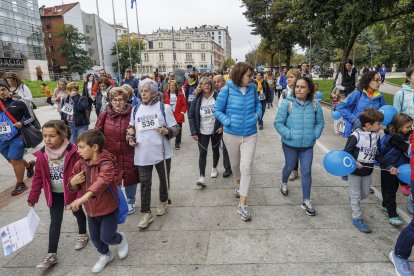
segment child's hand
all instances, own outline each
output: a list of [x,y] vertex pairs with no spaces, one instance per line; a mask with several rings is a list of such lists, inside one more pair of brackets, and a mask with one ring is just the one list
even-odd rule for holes
[[82,183],[85,181],[85,175],[84,171],[82,171],[77,174],[71,179],[70,183],[72,187]]
[[35,203],[31,204],[33,203],[28,203],[29,208],[30,207],[34,207],[33,208],[35,207]]
[[363,165],[359,162],[357,162],[357,167],[358,169],[362,169]]
[[399,173],[398,169],[397,169],[394,167],[393,166],[390,170],[390,174],[394,175],[398,175]]
[[78,198],[80,199],[77,199],[70,204],[70,209],[74,212],[78,211],[81,207],[83,203],[82,200],[82,198]]

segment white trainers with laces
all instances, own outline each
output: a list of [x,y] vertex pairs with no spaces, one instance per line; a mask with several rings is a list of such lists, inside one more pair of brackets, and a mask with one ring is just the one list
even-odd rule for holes
[[216,178],[218,176],[218,172],[216,168],[213,167],[212,170],[211,174],[211,178]]
[[206,187],[205,183],[205,179],[204,176],[200,176],[199,180],[197,181],[196,185],[202,187],[202,188]]
[[153,217],[151,213],[144,213],[144,214],[141,220],[138,225],[138,227],[144,229],[142,228],[147,228],[149,224],[153,221]]
[[128,213],[126,214],[130,215],[134,213],[135,211],[135,204],[129,204],[128,202]]
[[167,201],[165,202],[160,202],[157,208],[157,215],[160,216],[164,215],[166,212],[168,207],[168,203]]
[[118,233],[122,236],[122,240],[121,243],[117,245],[118,249],[118,257],[121,259],[123,259],[127,257],[129,249],[125,233],[121,232]]
[[94,273],[98,273],[102,271],[106,266],[107,264],[113,260],[114,256],[112,252],[110,250],[108,254],[101,254],[99,259],[95,265],[93,266],[92,271]]

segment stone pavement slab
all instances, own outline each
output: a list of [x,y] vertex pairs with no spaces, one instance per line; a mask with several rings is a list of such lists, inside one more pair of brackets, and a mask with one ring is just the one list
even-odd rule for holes
[[[361,203],[364,218],[373,230],[372,234],[359,233],[351,223],[351,214],[348,200],[347,183],[339,178],[329,175],[322,166],[325,149],[317,145],[314,150],[312,199],[317,212],[316,217],[308,217],[300,207],[302,196],[300,179],[289,183],[289,197],[284,197],[278,192],[284,160],[280,139],[272,126],[276,109],[267,109],[265,116],[265,129],[259,132],[259,142],[257,147],[248,203],[251,207],[253,218],[251,222],[244,222],[236,212],[238,202],[234,195],[235,180],[231,177],[226,179],[222,177],[223,170],[221,158],[218,166],[219,176],[213,179],[208,176],[212,165],[211,151],[208,156],[206,174],[207,188],[201,189],[194,184],[198,178],[198,147],[188,134],[188,125],[184,125],[183,145],[180,151],[174,151],[171,175],[171,195],[172,203],[166,215],[159,217],[154,216],[154,222],[145,230],[139,230],[137,226],[141,216],[139,209],[140,203],[139,188],[137,194],[137,210],[119,229],[127,233],[130,249],[129,257],[122,261],[116,258],[100,275],[393,275],[393,267],[387,258],[401,229],[391,226],[379,207],[381,203],[378,198],[372,195]],[[75,219],[69,210],[65,213],[58,253],[60,260],[56,266],[46,272],[34,268],[47,251],[49,212],[42,193],[35,209],[41,220],[34,242],[8,257],[0,256],[0,275],[90,275],[91,267],[99,256],[91,243],[81,251],[74,251],[73,246],[77,231]],[[26,195],[0,208],[0,225],[5,225],[27,215]],[[334,135],[329,111],[325,111],[326,127],[319,143],[330,150],[343,148],[345,140]],[[154,169],[151,205],[154,211],[158,203],[158,177]],[[56,111],[48,107],[40,107],[37,112],[42,122],[57,115]],[[1,178],[10,182],[10,177],[3,173],[10,169],[6,163],[0,163]],[[379,173],[375,170],[373,185],[379,187]],[[398,195],[398,204],[405,209],[405,197]]]

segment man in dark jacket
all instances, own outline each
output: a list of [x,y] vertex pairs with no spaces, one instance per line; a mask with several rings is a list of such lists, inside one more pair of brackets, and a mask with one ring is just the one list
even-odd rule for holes
[[136,97],[140,98],[139,92],[138,89],[139,82],[138,79],[133,76],[132,75],[132,71],[129,67],[125,72],[125,79],[122,80],[121,85],[127,84],[131,86],[134,90],[134,93]]

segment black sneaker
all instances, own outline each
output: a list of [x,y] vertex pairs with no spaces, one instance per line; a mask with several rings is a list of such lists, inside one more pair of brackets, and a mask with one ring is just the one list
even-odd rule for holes
[[373,189],[371,187],[369,191],[370,194],[374,194],[375,193]]
[[33,160],[29,162],[29,166],[30,167],[26,168],[27,174],[27,178],[29,178],[33,177],[34,173],[35,161]]
[[175,148],[175,150],[180,150],[180,146],[178,145],[176,145]]
[[226,169],[224,173],[223,174],[223,178],[227,178],[231,176],[232,174],[231,168],[230,170],[228,170]]
[[25,191],[28,188],[24,182],[20,183],[17,183],[14,190],[11,193],[12,196],[18,195]]
[[316,214],[316,212],[312,205],[311,201],[308,199],[307,199],[302,203],[301,208],[305,210],[307,215],[311,216],[315,216]]

